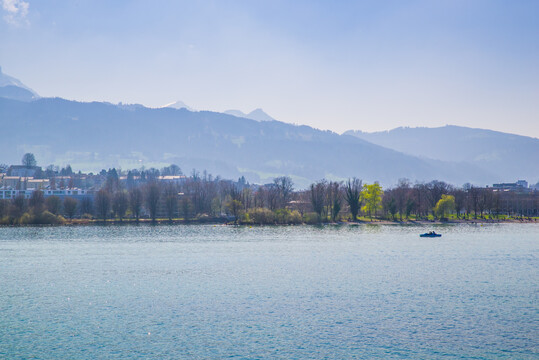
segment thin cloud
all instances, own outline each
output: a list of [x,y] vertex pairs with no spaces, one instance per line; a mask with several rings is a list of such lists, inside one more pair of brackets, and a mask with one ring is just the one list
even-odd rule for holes
[[22,0],[2,0],[2,6],[5,13],[4,20],[9,24],[17,26],[22,25],[28,24],[28,20],[26,19],[27,13],[28,15],[29,3]]

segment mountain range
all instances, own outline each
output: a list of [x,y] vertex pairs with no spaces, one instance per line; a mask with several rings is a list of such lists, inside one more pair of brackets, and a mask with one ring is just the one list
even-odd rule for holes
[[246,114],[239,110],[228,110],[224,111],[224,113],[238,117],[245,118],[261,122],[262,121],[274,121],[275,119],[270,116],[262,110],[263,109],[258,108]]
[[391,148],[397,151],[427,159],[468,163],[484,171],[492,173],[492,177],[500,180],[509,178],[511,174],[524,179],[538,179],[539,165],[539,140],[535,138],[482,129],[447,125],[443,127],[432,128],[420,127],[414,128],[402,127],[387,131],[368,133],[357,131],[348,131],[344,134],[354,136],[378,145]]
[[416,181],[442,180],[459,185],[468,182],[485,185],[501,181],[514,181],[519,177],[535,182],[539,179],[539,165],[535,158],[539,153],[539,139],[484,130],[457,127],[401,129],[372,134],[353,131],[342,134],[271,120],[252,120],[238,113],[232,114],[204,111],[189,111],[184,105],[178,109],[172,107],[148,108],[141,105],[129,105],[94,102],[87,103],[55,98],[35,98],[30,101],[0,96],[0,122],[3,134],[0,144],[0,163],[18,163],[25,152],[34,153],[40,165],[56,164],[61,165],[71,164],[72,168],[87,171],[97,171],[103,168],[118,167],[124,168],[159,167],[175,163],[188,173],[194,168],[229,178],[244,176],[251,182],[265,183],[277,176],[290,175],[298,188],[306,188],[311,182],[324,178],[339,181],[355,175],[367,182],[379,181],[385,186],[394,185],[400,177]]
[[[257,108],[249,113],[245,113],[240,110],[234,109],[227,110],[222,113],[226,114],[231,115],[236,117],[245,118],[257,121],[271,121],[276,120],[270,116],[261,109]],[[198,110],[188,106],[182,101],[178,101],[171,103],[162,107],[177,109],[182,109],[184,108],[190,111],[194,112]]]

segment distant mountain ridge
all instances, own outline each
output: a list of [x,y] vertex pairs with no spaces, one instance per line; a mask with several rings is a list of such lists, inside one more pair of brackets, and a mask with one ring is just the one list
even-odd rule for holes
[[163,166],[174,162],[187,172],[194,168],[204,169],[227,178],[236,178],[243,175],[251,182],[264,183],[279,175],[291,175],[298,187],[307,187],[310,182],[323,178],[338,180],[356,176],[371,182],[377,180],[386,185],[393,185],[400,177],[423,181],[438,179],[460,184],[466,181],[485,183],[491,181],[491,173],[465,164],[425,160],[391,150],[351,136],[344,136],[331,132],[274,121],[259,122],[226,114],[205,111],[191,112],[186,109],[131,107],[127,109],[117,105],[96,102],[84,103],[55,98],[49,98],[26,102],[0,98],[0,116],[3,132],[11,134],[0,142],[1,162],[18,163],[23,153],[33,151],[40,164],[71,164],[73,168],[93,171],[109,167],[138,168],[142,166]]
[[402,128],[376,133],[349,131],[342,135],[305,126],[292,125],[275,120],[259,108],[247,114],[237,110],[229,110],[224,113],[205,111],[195,111],[180,101],[155,109],[138,104],[115,104],[96,102],[85,103],[55,98],[41,98],[32,90],[16,79],[2,73],[0,68],[0,125],[4,135],[0,144],[0,163],[18,164],[23,153],[30,152],[35,153],[40,165],[56,164],[61,165],[71,164],[76,170],[93,171],[111,167],[134,168],[168,165],[175,162],[187,172],[194,168],[204,169],[227,178],[245,176],[250,182],[265,183],[277,176],[290,175],[299,187],[306,187],[312,182],[320,179],[339,180],[357,176],[368,182],[379,181],[384,185],[394,185],[400,177],[414,181],[444,180],[459,185],[468,182],[484,185],[495,182],[525,179],[533,183],[539,181],[539,139],[485,130],[451,126],[440,128]]
[[39,98],[39,95],[33,90],[22,83],[22,82],[15,78],[3,73],[0,66],[0,97],[9,98],[22,101],[30,101]]
[[224,111],[223,113],[239,117],[250,119],[257,121],[274,121],[275,119],[270,116],[261,109],[259,108],[254,110],[247,114],[243,113],[242,111],[233,109]]
[[357,131],[347,131],[343,135],[351,135],[381,146],[411,155],[429,159],[445,161],[466,162],[478,168],[491,172],[496,179],[508,181],[510,179],[528,179],[535,183],[539,178],[539,139],[489,130],[449,125],[442,127],[433,128],[419,127],[402,127],[387,131],[368,133]]
[[168,108],[179,109],[177,110],[184,108],[190,111],[196,111],[196,110],[188,106],[182,101],[177,101],[163,106],[163,108]]
[[[236,109],[232,109],[224,111],[223,113],[226,114],[238,117],[243,118],[249,119],[257,121],[274,121],[275,119],[270,116],[266,113],[260,108],[257,108],[249,113],[245,113],[241,111]],[[179,110],[180,109],[186,109],[193,112],[199,111],[189,106],[182,101],[175,101],[177,102],[170,103],[162,107],[165,108],[171,108]]]

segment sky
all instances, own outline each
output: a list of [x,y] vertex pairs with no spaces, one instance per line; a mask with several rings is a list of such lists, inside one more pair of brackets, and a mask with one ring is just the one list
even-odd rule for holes
[[533,0],[416,0],[328,1],[304,0],[216,1],[0,0],[0,65],[4,73],[17,78],[43,96],[77,100],[134,103],[157,107],[179,100],[196,109],[218,111],[237,109],[247,112],[259,107],[278,120],[341,132],[351,129],[372,132],[403,126],[442,126],[448,124],[482,128],[539,137],[539,1]]

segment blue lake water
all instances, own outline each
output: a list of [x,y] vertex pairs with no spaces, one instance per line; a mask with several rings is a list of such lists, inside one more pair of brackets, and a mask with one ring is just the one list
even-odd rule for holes
[[435,227],[444,237],[433,239],[419,238],[418,234],[431,229],[418,226],[233,227],[229,226],[105,226],[0,228],[0,359],[112,359],[179,358],[208,359],[222,358],[299,359],[399,358],[502,358],[537,359],[539,355],[539,224],[503,224],[499,225],[460,225]]

